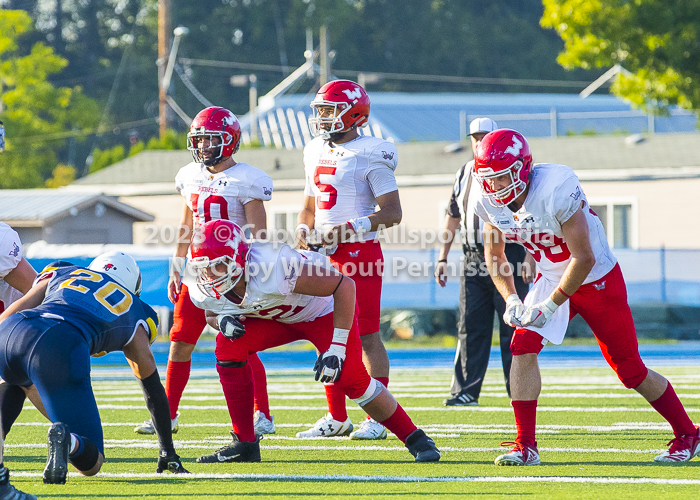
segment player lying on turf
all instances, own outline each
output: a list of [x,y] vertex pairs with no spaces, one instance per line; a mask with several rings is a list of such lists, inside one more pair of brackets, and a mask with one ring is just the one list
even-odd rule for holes
[[[540,463],[535,436],[537,399],[542,388],[537,356],[547,342],[561,345],[570,319],[578,313],[590,325],[605,358],[625,387],[634,389],[646,399],[656,411],[670,423],[675,436],[669,449],[655,458],[657,462],[686,462],[700,452],[699,428],[692,423],[669,381],[645,366],[639,354],[635,327],[627,299],[626,286],[618,263],[608,245],[605,231],[598,217],[590,207],[573,169],[563,165],[547,164],[532,165],[532,157],[526,139],[514,130],[497,130],[486,135],[477,148],[473,175],[482,188],[482,197],[478,200],[476,212],[484,221],[485,262],[492,263],[490,270],[496,286],[506,301],[505,321],[516,328],[512,340],[511,394],[517,428],[517,438],[511,451],[495,459],[497,465],[536,465]],[[523,304],[517,296],[510,266],[504,253],[505,239],[521,243],[537,261],[538,275]]]
[[173,446],[168,403],[150,347],[157,334],[157,315],[152,308],[139,299],[141,284],[140,270],[132,257],[121,252],[111,252],[97,257],[86,269],[64,262],[57,262],[44,269],[29,292],[0,315],[0,344],[5,346],[5,353],[0,358],[0,375],[8,387],[0,392],[0,412],[3,418],[3,434],[7,434],[22,410],[25,394],[21,388],[36,387],[48,419],[53,423],[48,432],[48,457],[43,477],[45,483],[62,484],[66,482],[69,461],[82,475],[91,476],[98,473],[104,461],[103,435],[100,418],[90,379],[90,356],[122,350],[142,387],[147,406],[153,418],[160,443],[157,471],[186,472]]
[[[287,245],[256,241],[248,243],[239,227],[230,221],[216,220],[203,225],[200,233],[193,235],[191,247],[191,263],[196,279],[189,287],[193,303],[207,310],[209,324],[220,331],[216,341],[217,368],[232,421],[232,444],[197,459],[198,463],[239,462],[260,462],[259,438],[255,435],[253,425],[253,376],[247,360],[249,354],[303,339],[312,342],[321,353],[314,368],[317,380],[335,383],[373,418],[393,432],[406,446],[416,461],[437,461],[441,456],[433,441],[417,428],[386,388],[368,375],[361,357],[361,345],[357,324],[354,282],[333,269],[326,257],[311,251],[297,251]],[[192,273],[187,273],[185,279],[193,281]]]

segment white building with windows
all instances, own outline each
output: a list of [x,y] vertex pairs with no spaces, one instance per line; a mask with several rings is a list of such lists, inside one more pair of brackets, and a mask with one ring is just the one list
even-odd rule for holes
[[[643,135],[639,136],[584,136],[549,138],[529,138],[535,163],[559,163],[571,166],[579,176],[588,199],[605,226],[610,244],[615,248],[639,248],[700,249],[700,234],[689,230],[700,186],[700,133]],[[134,223],[134,244],[170,244],[174,234],[170,228],[179,224],[183,199],[175,192],[174,178],[179,168],[192,160],[188,151],[145,151],[80,180],[65,189],[99,191],[120,197],[120,201],[154,215],[153,222]],[[455,172],[472,157],[470,147],[440,142],[436,143],[398,143],[399,165],[396,172],[402,203],[404,232],[436,230],[441,227]],[[275,183],[272,200],[266,203],[269,227],[276,230],[293,229],[303,200],[304,175],[301,150],[266,149],[242,149],[236,157],[268,172]],[[385,248],[419,248],[406,243],[390,242]],[[438,242],[427,244],[437,249]]]

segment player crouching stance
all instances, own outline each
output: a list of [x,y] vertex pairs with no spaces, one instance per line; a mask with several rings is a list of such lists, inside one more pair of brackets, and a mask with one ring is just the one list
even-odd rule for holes
[[[415,426],[407,414],[383,385],[368,375],[361,358],[361,345],[357,324],[354,282],[332,268],[325,257],[313,252],[296,251],[289,246],[257,241],[248,244],[240,228],[228,220],[215,220],[202,225],[201,232],[193,234],[191,246],[191,265],[195,272],[197,283],[189,287],[193,302],[207,311],[207,318],[211,326],[219,330],[216,348],[217,367],[232,422],[232,443],[210,454],[196,459],[200,463],[237,462],[260,462],[259,438],[254,434],[253,411],[253,378],[251,368],[246,361],[249,354],[303,339],[312,342],[321,353],[315,365],[316,380],[335,383],[373,418],[388,427],[405,445],[418,462],[439,461],[440,453],[433,441]],[[192,279],[189,272],[184,281]]]
[[6,348],[0,359],[0,375],[3,380],[0,392],[0,411],[3,435],[7,434],[22,409],[25,393],[21,388],[36,386],[43,408],[39,408],[52,423],[48,433],[48,457],[43,476],[44,483],[62,484],[66,483],[69,462],[83,475],[92,476],[98,473],[104,461],[104,444],[100,417],[90,381],[90,356],[122,350],[142,388],[147,406],[154,420],[160,446],[156,472],[186,473],[173,446],[167,397],[159,377],[150,345],[157,335],[157,316],[154,310],[139,298],[141,287],[141,272],[132,257],[121,252],[110,252],[97,257],[86,269],[63,262],[51,263],[36,279],[34,285],[25,296],[12,304],[0,317],[0,343]]
[[[506,300],[505,321],[516,328],[511,343],[513,358],[511,370],[511,391],[517,429],[517,438],[511,451],[495,459],[496,465],[538,465],[540,460],[535,437],[537,399],[542,388],[537,356],[547,341],[561,345],[570,319],[579,313],[591,328],[607,361],[624,385],[637,391],[671,424],[675,437],[670,443],[670,449],[655,458],[657,462],[686,462],[700,452],[699,429],[691,421],[670,383],[663,376],[648,369],[640,357],[634,323],[627,300],[626,287],[619,265],[609,247],[603,226],[589,205],[573,170],[565,165],[539,164],[533,166],[529,146],[522,135],[512,130],[497,130],[486,135],[476,151],[473,175],[482,188],[482,197],[478,200],[476,212],[484,221],[485,262],[491,263],[490,271],[498,290]],[[535,257],[539,274],[523,304],[517,296],[509,264],[504,253],[505,238],[520,243]]]

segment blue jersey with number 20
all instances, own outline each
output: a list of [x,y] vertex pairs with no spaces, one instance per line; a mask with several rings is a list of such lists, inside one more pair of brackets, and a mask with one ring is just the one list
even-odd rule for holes
[[44,300],[38,307],[23,312],[56,315],[77,328],[90,344],[91,354],[121,350],[132,338],[138,326],[143,325],[153,341],[157,333],[158,316],[151,307],[107,275],[102,273],[61,262],[47,266],[37,278],[37,282],[49,278]]

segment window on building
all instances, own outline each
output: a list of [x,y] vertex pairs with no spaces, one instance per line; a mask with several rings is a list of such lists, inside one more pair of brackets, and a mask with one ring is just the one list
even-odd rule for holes
[[607,237],[608,242],[612,248],[635,248],[637,244],[636,200],[629,200],[625,199],[615,200],[605,200],[593,199],[589,201],[591,209],[595,212],[601,221]]
[[[272,208],[271,220],[272,224],[271,230],[274,231],[274,238],[280,240],[285,240],[289,242],[293,241],[293,233],[296,227],[298,215],[301,210],[301,206],[291,206],[289,207],[276,207]],[[288,237],[285,238],[285,232]]]

